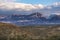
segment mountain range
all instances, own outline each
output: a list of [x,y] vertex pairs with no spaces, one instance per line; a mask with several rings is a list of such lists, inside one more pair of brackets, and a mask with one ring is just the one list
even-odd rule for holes
[[41,25],[44,24],[42,25],[48,24],[46,25],[50,24],[48,25],[53,24],[60,24],[60,15],[52,14],[46,18],[47,17],[44,17],[41,13],[37,12],[27,15],[20,15],[16,14],[10,15],[0,15],[0,22],[6,23],[10,23],[20,25]]

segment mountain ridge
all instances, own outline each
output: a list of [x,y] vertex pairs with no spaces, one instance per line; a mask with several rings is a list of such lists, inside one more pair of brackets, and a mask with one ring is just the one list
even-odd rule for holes
[[42,25],[46,24],[48,25],[49,24],[59,24],[60,22],[60,15],[53,14],[51,15],[47,18],[42,15],[42,13],[36,12],[34,13],[33,13],[29,15],[21,15],[15,14],[7,16],[0,16],[0,22],[10,23],[14,24],[27,25],[35,25],[38,24],[36,25],[44,24]]

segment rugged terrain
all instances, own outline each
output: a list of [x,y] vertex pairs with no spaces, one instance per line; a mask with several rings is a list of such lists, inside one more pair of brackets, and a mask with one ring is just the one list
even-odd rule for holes
[[60,25],[50,26],[23,26],[23,27],[10,24],[0,23],[0,40],[60,40]]

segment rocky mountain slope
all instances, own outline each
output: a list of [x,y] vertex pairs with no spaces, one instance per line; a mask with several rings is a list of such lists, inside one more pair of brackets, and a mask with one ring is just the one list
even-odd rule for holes
[[60,15],[53,14],[48,17],[47,18],[40,13],[38,12],[34,12],[36,13],[33,13],[29,15],[19,15],[15,14],[11,15],[4,15],[2,16],[1,14],[0,18],[0,22],[6,23],[10,23],[15,24],[20,26],[25,25],[23,26],[30,25],[45,25],[43,24],[48,25],[54,24],[53,25],[55,24],[58,25],[60,24]]

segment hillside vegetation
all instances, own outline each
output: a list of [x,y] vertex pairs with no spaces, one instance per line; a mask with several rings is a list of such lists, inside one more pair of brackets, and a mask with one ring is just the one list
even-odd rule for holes
[[28,26],[22,27],[10,24],[0,23],[0,40],[60,40],[60,26],[59,25],[55,26]]

